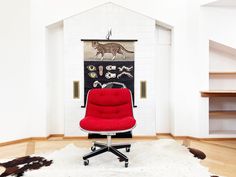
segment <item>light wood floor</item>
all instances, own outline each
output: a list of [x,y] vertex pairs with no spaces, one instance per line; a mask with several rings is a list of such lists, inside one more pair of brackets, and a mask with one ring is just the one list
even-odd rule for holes
[[[210,171],[215,174],[230,177],[236,177],[236,140],[232,140],[210,141],[206,141],[190,140],[186,141],[180,140],[175,140],[181,144],[188,142],[190,147],[198,149],[202,151],[206,154],[207,158],[201,161],[201,164],[209,168]],[[73,143],[79,147],[85,147],[89,148],[93,140],[64,140],[61,138],[51,138],[46,141],[33,141],[11,145],[4,146],[0,147],[0,159],[6,159],[24,156],[29,155],[36,153],[40,153],[49,152],[62,148],[69,144]],[[145,139],[139,138],[141,139],[114,139],[115,142],[125,142],[150,141],[155,139]],[[172,137],[166,136],[157,138],[170,138]]]

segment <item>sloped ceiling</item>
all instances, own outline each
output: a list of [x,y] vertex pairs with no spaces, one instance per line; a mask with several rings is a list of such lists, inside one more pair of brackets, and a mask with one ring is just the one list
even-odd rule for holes
[[236,8],[236,0],[216,0],[216,1],[205,4],[204,6],[215,7],[221,7],[232,8]]
[[58,25],[58,23],[62,23],[62,21],[73,16],[80,15],[86,13],[95,9],[98,8],[109,5],[110,6],[117,6],[115,7],[126,9],[126,10],[136,14],[139,15],[144,16],[151,19],[155,20],[156,24],[157,25],[158,25],[167,29],[171,30],[173,27],[173,26],[169,24],[164,22],[157,19],[155,19],[151,17],[136,11],[127,8],[112,2],[107,2],[89,9],[85,10],[81,12],[65,18],[52,24],[50,24],[46,27],[49,27],[55,24],[56,25]]
[[210,48],[214,48],[214,49],[222,51],[232,55],[236,56],[236,49],[221,43],[217,42],[213,40],[210,40],[209,42],[209,46]]

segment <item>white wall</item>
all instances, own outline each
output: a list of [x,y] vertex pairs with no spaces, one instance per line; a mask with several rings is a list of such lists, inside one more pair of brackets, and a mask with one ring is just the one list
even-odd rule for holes
[[236,25],[235,20],[236,12],[235,8],[229,8],[209,7],[204,7],[203,6],[202,11],[204,18],[205,23],[205,27],[208,37],[209,40],[213,40],[217,42],[231,47],[236,48],[236,40],[235,33]]
[[[218,56],[215,58],[222,58],[222,54],[220,57],[211,47],[209,51],[209,40],[212,40],[227,46],[235,48],[236,47],[235,42],[236,42],[236,38],[233,37],[236,29],[235,22],[234,18],[236,14],[235,8],[229,8],[209,7],[205,6],[201,7],[199,19],[200,23],[199,28],[199,39],[198,50],[200,54],[197,60],[201,60],[201,67],[195,68],[199,70],[199,80],[198,84],[199,90],[207,90],[212,88],[212,81],[209,82],[209,71],[213,71],[215,66],[209,64],[212,56]],[[199,137],[209,137],[209,98],[200,98],[198,110],[199,114],[198,119],[199,122],[198,127],[198,133]]]
[[47,41],[46,47],[46,51],[47,55],[46,59],[47,69],[47,122],[48,134],[64,134],[64,86],[64,58],[63,31],[63,23],[61,22],[48,26],[47,28],[46,43]]
[[155,59],[156,61],[155,66],[156,84],[155,88],[156,98],[156,133],[170,133],[171,131],[171,121],[170,106],[170,102],[171,88],[170,90],[171,82],[171,30],[158,25],[156,27],[156,45],[155,43],[156,49],[156,55]]
[[1,20],[0,29],[0,77],[0,142],[8,141],[28,137],[30,133],[29,129],[30,125],[29,108],[30,110],[29,97],[29,93],[30,69],[29,71],[30,59],[29,55],[30,37],[29,35],[30,31],[30,1],[28,0],[14,1],[16,0],[0,0],[0,22]]
[[44,5],[44,1],[31,0],[30,7],[30,95],[30,101],[31,105],[30,107],[31,127],[30,125],[31,132],[30,136],[37,136],[44,137],[48,135],[47,130],[47,84],[46,71],[47,65],[47,61],[45,52],[46,48],[46,27],[44,24],[44,20],[48,14],[45,13]]

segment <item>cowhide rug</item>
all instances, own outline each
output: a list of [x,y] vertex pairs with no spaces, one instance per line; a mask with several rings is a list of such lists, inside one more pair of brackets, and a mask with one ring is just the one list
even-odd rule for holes
[[[137,143],[133,143],[131,147],[131,152],[127,154],[131,163],[128,168],[124,168],[121,163],[113,159],[114,157],[112,154],[108,153],[92,158],[91,158],[89,166],[83,166],[82,156],[89,151],[87,148],[78,148],[71,144],[62,149],[46,155],[45,157],[35,156],[27,156],[19,158],[6,162],[0,164],[0,177],[5,177],[10,175],[32,177],[68,177],[66,176],[75,177],[94,176],[102,177],[113,176],[118,172],[121,174],[125,174],[128,176],[142,177],[140,176],[158,177],[161,175],[161,177],[171,176],[172,172],[174,176],[192,176],[217,177],[219,176],[210,175],[206,168],[201,166],[198,161],[191,159],[191,155],[188,155],[187,151],[189,151],[192,156],[202,160],[206,158],[206,155],[201,151],[197,149],[184,147],[180,145],[173,140],[157,140],[159,141]],[[39,170],[42,167],[47,167]],[[46,160],[48,159],[54,159],[52,160]]]
[[52,160],[49,160],[49,161],[42,157],[36,156],[32,157],[28,156],[24,156],[26,157],[17,158],[8,162],[0,163],[0,177],[5,177],[11,175],[17,176],[18,177],[23,176],[24,172],[25,172],[28,170],[35,170],[39,169],[44,166],[49,166],[52,164]]

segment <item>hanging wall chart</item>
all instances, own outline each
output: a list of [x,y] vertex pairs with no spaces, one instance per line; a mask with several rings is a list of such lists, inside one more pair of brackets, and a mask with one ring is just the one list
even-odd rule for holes
[[84,43],[84,107],[86,104],[87,94],[90,89],[95,88],[120,88],[125,87],[130,89],[132,93],[133,99],[133,103],[135,99],[134,96],[134,80],[135,76],[134,74],[135,68],[134,62],[135,56],[135,49],[134,43],[138,40],[109,40],[87,39],[81,39]]

